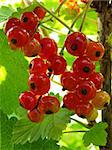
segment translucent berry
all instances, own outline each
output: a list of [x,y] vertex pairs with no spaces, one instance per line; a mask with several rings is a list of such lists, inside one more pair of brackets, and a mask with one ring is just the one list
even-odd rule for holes
[[87,42],[86,37],[83,33],[79,32],[75,32],[69,35],[68,36],[65,42],[65,46],[67,50],[71,55],[78,56],[83,56],[86,51]]
[[50,81],[48,77],[46,76],[48,75],[42,74],[37,75],[39,74],[31,74],[29,78],[28,84],[31,91],[37,95],[42,95],[48,92],[50,88]]
[[104,53],[104,48],[102,44],[98,42],[96,42],[90,41],[87,45],[87,52],[86,53],[87,57],[88,57],[93,61],[98,61],[103,57]]
[[95,108],[93,108],[93,110],[91,112],[86,118],[88,121],[88,122],[95,121],[98,116],[98,110]]
[[46,13],[46,12],[42,7],[38,6],[34,9],[34,11],[33,12],[37,15],[40,20],[41,20],[45,17]]
[[49,69],[52,70],[54,75],[58,75],[64,73],[65,70],[67,65],[66,61],[62,56],[54,55],[50,57],[49,60]]
[[60,103],[58,99],[54,96],[46,96],[42,97],[39,103],[38,108],[39,111],[46,114],[52,114],[58,112],[60,108]]
[[35,96],[32,92],[29,92],[25,91],[25,92],[20,94],[19,99],[20,105],[26,109],[29,110],[31,110],[35,108],[37,104],[37,100],[38,101]]
[[42,122],[44,118],[44,114],[39,112],[37,109],[32,109],[34,110],[28,111],[28,117],[32,122],[36,122],[37,123]]

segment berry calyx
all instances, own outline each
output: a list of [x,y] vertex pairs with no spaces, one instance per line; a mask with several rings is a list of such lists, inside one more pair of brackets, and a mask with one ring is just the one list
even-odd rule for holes
[[60,108],[60,103],[58,99],[54,96],[46,96],[42,97],[40,101],[37,109],[41,112],[47,114],[52,114],[58,112]]
[[37,104],[37,100],[38,101],[35,96],[32,92],[29,92],[25,91],[25,92],[20,94],[19,99],[20,105],[26,109],[29,110],[31,110],[35,108]]
[[86,37],[83,33],[79,32],[75,32],[69,35],[68,36],[65,42],[65,46],[67,50],[71,55],[78,56],[83,56],[84,55],[86,51],[87,41]]
[[37,15],[40,20],[41,20],[45,17],[46,13],[46,12],[42,7],[38,6],[34,9],[34,11],[33,12]]
[[28,117],[32,122],[36,122],[37,123],[42,122],[44,118],[44,114],[39,112],[37,109],[32,109],[34,110],[28,111]]

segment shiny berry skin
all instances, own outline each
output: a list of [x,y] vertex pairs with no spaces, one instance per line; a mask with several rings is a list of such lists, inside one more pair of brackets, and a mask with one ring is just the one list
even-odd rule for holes
[[84,78],[88,78],[93,72],[95,68],[95,66],[92,62],[91,60],[90,60],[86,57],[82,57],[78,58],[74,61],[73,66],[73,71],[78,73],[80,77]]
[[20,20],[21,22],[21,27],[27,30],[28,32],[35,31],[37,26],[39,22],[38,23],[38,18],[36,14],[32,12],[24,12],[21,16]]
[[5,30],[4,28],[5,33],[7,33],[7,31],[11,28],[15,26],[20,26],[20,20],[16,18],[11,18],[6,22],[5,26]]
[[103,85],[104,78],[102,74],[97,72],[92,73],[89,77],[89,81],[90,80],[94,83],[97,90],[101,89],[102,87],[102,83]]
[[54,96],[45,96],[41,98],[37,109],[40,110],[38,111],[46,114],[52,114],[58,112],[60,108],[60,103],[58,99]]
[[49,69],[52,70],[54,75],[58,75],[64,73],[65,70],[67,65],[66,61],[62,56],[54,55],[50,57],[49,60]]
[[110,102],[110,98],[109,94],[105,91],[97,91],[96,96],[91,100],[95,108],[99,109],[100,110],[104,109],[106,106],[107,108],[107,106]]
[[48,77],[46,76],[48,75],[42,74],[38,74],[40,75],[35,74],[31,74],[29,78],[28,84],[31,91],[37,95],[41,95],[45,94],[49,91],[50,87],[50,81]]
[[75,32],[69,35],[68,36],[65,42],[65,46],[69,54],[70,53],[71,55],[78,56],[83,56],[86,51],[87,41],[86,37],[83,33],[79,32]]
[[89,57],[92,61],[98,61],[103,57],[104,53],[104,48],[102,44],[98,42],[90,41],[87,45],[87,50],[86,54],[88,58]]
[[33,39],[34,38],[40,42],[40,41],[42,38],[39,32],[37,32],[33,35]]
[[78,85],[77,85],[76,89],[76,93],[79,98],[84,102],[87,102],[94,97],[95,97],[96,93],[96,88],[93,82],[89,81],[83,81],[83,82]]
[[32,39],[30,39],[22,49],[23,52],[25,56],[30,57],[34,57],[38,55],[41,50],[41,46],[39,42],[39,41],[34,38]]
[[31,110],[35,108],[37,104],[37,100],[38,101],[35,96],[32,92],[29,92],[25,91],[25,92],[20,94],[19,99],[20,105],[24,108],[28,110]]
[[74,111],[76,107],[76,106],[80,101],[80,100],[77,96],[75,92],[69,92],[71,93],[67,93],[63,98],[63,106],[68,109]]
[[46,13],[46,11],[41,7],[37,6],[34,10],[33,12],[37,15],[40,20],[41,20],[45,17]]
[[72,72],[64,72],[61,77],[61,84],[63,87],[63,89],[70,91],[74,91],[76,88],[76,80],[77,80],[74,73]]
[[37,123],[42,122],[44,118],[44,114],[39,112],[37,109],[32,109],[34,110],[28,111],[28,117],[32,122],[36,122]]
[[91,103],[85,103],[81,102],[77,104],[75,108],[75,112],[79,117],[84,118],[90,116],[91,112],[92,112],[94,107],[93,106]]
[[57,54],[57,50],[58,50],[56,42],[52,39],[48,38],[43,38],[40,42],[42,49],[39,55],[43,58],[47,59],[52,56],[52,55]]
[[26,31],[26,30],[20,28],[20,27],[15,26],[13,27],[12,28],[8,30],[7,35],[8,40],[9,44],[13,47],[21,48],[21,47],[25,46],[26,42],[27,43],[29,39],[29,35]]
[[29,66],[29,70],[30,74],[34,73],[39,74],[46,73],[47,71],[47,66],[48,68],[47,64],[42,60],[44,59],[39,58],[35,58],[30,62]]
[[88,121],[88,122],[95,121],[98,116],[98,110],[95,108],[93,108],[93,110],[91,112],[86,118]]

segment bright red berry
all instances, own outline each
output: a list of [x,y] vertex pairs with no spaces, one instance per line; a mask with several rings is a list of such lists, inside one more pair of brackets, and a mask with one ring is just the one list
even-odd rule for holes
[[39,22],[38,23],[38,18],[36,14],[32,12],[25,12],[22,14],[20,19],[22,28],[23,28],[27,30],[29,32],[35,31],[37,26]]
[[93,82],[91,81],[82,81],[82,83],[81,83],[78,85],[77,85],[76,89],[76,93],[79,98],[84,102],[87,102],[94,97],[95,97],[96,93],[96,88]]
[[103,85],[104,78],[102,74],[97,72],[92,73],[89,77],[89,80],[93,82],[95,85],[95,86],[97,89],[98,90],[102,88],[102,83]]
[[50,88],[50,81],[48,77],[46,76],[48,75],[42,74],[37,75],[39,74],[31,74],[29,78],[28,84],[31,91],[37,95],[42,95],[48,92]]
[[87,50],[86,54],[88,58],[89,57],[92,61],[98,61],[103,57],[104,53],[104,48],[102,44],[98,42],[90,41],[87,45]]
[[28,42],[29,38],[29,35],[26,31],[26,30],[20,28],[20,27],[15,26],[13,27],[12,28],[8,30],[7,35],[8,41],[11,46],[11,47],[15,47],[20,48],[24,46],[26,46],[24,45]]
[[74,110],[76,106],[80,101],[76,94],[77,93],[72,92],[74,93],[69,93],[64,96],[63,99],[63,106],[69,109],[70,110],[74,111]]
[[46,13],[46,12],[42,7],[38,6],[34,9],[34,11],[33,12],[37,15],[40,20],[41,20],[45,17]]
[[40,53],[41,49],[41,45],[40,45],[39,41],[34,38],[32,39],[30,39],[22,49],[23,52],[25,56],[32,57],[36,56]]
[[30,74],[34,73],[39,74],[46,73],[47,71],[48,66],[47,65],[44,61],[43,59],[39,58],[35,58],[30,62],[29,66],[29,70]]
[[40,33],[38,32],[36,32],[33,37],[35,39],[39,41],[39,43],[42,38]]
[[74,62],[73,65],[73,69],[75,73],[76,71],[79,75],[80,76],[83,78],[88,78],[93,72],[95,68],[95,66],[92,62],[91,60],[90,60],[86,57],[79,57],[81,58],[77,58]]
[[60,103],[58,99],[54,96],[46,96],[42,97],[40,101],[37,109],[41,112],[47,114],[52,114],[58,112],[60,108]]
[[39,112],[37,109],[32,109],[34,110],[28,111],[28,117],[32,122],[36,122],[37,123],[42,122],[44,118],[44,114]]
[[81,2],[86,3],[90,2],[88,1],[90,0],[81,0]]
[[68,52],[72,55],[76,56],[80,56],[84,55],[84,54],[86,51],[87,41],[86,37],[83,33],[79,32],[75,32],[69,35],[68,36],[65,42],[65,46]]
[[43,38],[40,42],[42,49],[39,55],[43,58],[47,59],[53,55],[56,54],[58,49],[57,46],[56,42],[52,39],[48,38]]
[[63,87],[63,89],[70,91],[74,91],[76,88],[76,80],[77,80],[74,73],[72,72],[64,72],[61,77],[61,83]]
[[11,18],[6,22],[5,26],[5,30],[4,28],[5,33],[7,33],[7,31],[11,28],[15,26],[20,26],[20,20],[16,18]]
[[58,75],[64,73],[65,70],[67,65],[66,61],[62,56],[54,55],[50,57],[49,60],[49,69],[52,70],[54,75]]
[[25,91],[25,92],[20,94],[19,99],[20,105],[26,109],[29,110],[31,110],[35,108],[37,104],[37,100],[38,101],[35,96],[32,92],[29,92]]

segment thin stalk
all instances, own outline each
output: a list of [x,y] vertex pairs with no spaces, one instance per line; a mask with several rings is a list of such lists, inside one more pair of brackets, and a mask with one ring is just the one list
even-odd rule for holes
[[66,131],[62,133],[75,133],[79,132],[80,133],[84,133],[88,131],[89,130],[78,130],[74,131]]
[[67,0],[63,0],[60,4],[55,11],[56,14],[58,11],[58,15],[59,17],[59,12],[61,8],[63,5]]

